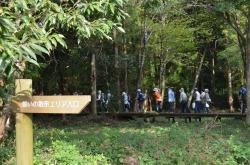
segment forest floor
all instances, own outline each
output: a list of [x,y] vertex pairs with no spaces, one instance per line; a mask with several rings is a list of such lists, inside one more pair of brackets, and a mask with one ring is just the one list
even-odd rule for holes
[[[205,119],[200,122],[185,123],[184,119],[177,118],[175,123],[169,122],[165,117],[158,117],[155,122],[144,122],[142,118],[137,118],[133,120],[116,120],[101,116],[67,115],[67,120],[62,122],[62,115],[34,115],[33,124],[34,122],[34,165],[78,165],[87,164],[91,165],[120,164],[158,164],[240,164],[250,164],[250,129],[242,119],[224,119],[220,121],[215,121],[210,118]],[[0,163],[5,165],[16,164],[15,151],[15,133],[12,133],[7,141],[1,144],[0,149]]]

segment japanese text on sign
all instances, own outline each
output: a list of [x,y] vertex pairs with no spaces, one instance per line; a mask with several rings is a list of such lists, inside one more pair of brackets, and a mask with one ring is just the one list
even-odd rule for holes
[[26,108],[31,107],[48,108],[76,108],[80,106],[80,102],[78,101],[22,101],[22,106],[23,108],[28,107]]

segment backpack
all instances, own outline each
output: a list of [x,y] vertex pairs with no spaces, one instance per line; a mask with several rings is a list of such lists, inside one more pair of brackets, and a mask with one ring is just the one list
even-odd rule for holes
[[141,92],[140,94],[139,92],[139,100],[142,101],[146,100],[146,95],[145,94]]
[[112,98],[111,93],[107,93],[106,98],[106,100],[111,100],[111,96]]

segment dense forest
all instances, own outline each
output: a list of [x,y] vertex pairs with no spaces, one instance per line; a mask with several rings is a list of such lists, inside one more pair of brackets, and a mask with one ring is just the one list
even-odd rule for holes
[[44,0],[30,1],[1,1],[0,35],[1,67],[1,97],[7,100],[9,94],[13,93],[14,79],[18,78],[33,79],[33,95],[52,95],[57,94],[70,95],[75,92],[86,95],[92,94],[92,113],[97,113],[94,107],[97,90],[104,92],[110,90],[113,96],[114,109],[121,111],[121,94],[124,90],[133,100],[136,96],[137,89],[141,89],[147,94],[149,99],[154,87],[159,88],[166,101],[166,87],[173,87],[177,99],[182,86],[189,96],[189,106],[191,101],[194,86],[200,90],[208,88],[213,101],[212,106],[219,109],[228,109],[231,113],[239,110],[238,93],[241,85],[246,85],[248,72],[248,57],[249,44],[248,40],[249,26],[249,2],[245,0],[233,1],[228,0],[220,1],[180,1],[173,0],[123,1],[57,1],[53,2]]
[[[240,113],[241,103],[239,97],[239,91],[243,85],[250,91],[250,0],[99,0],[58,0],[54,1],[48,0],[1,0],[0,5],[0,145],[6,134],[12,132],[14,126],[9,124],[9,119],[13,122],[15,116],[11,108],[12,97],[15,93],[15,79],[32,79],[32,95],[91,95],[91,102],[85,110],[95,115],[97,114],[97,94],[100,89],[104,94],[110,91],[112,96],[110,110],[114,112],[124,112],[122,93],[126,91],[131,101],[131,110],[136,113],[138,104],[136,100],[138,88],[146,94],[145,111],[153,111],[154,107],[153,89],[158,88],[163,98],[161,106],[164,112],[169,109],[167,94],[169,86],[175,91],[176,107],[179,113],[180,105],[179,100],[180,94],[179,89],[184,88],[188,97],[188,106],[191,106],[194,87],[199,90],[208,89],[212,100],[211,109],[217,112]],[[230,149],[235,149],[233,137],[228,142],[221,132],[220,137],[214,136],[215,142],[219,144],[220,140],[226,145],[230,142]],[[248,151],[243,144],[239,150],[246,154],[239,158],[234,150],[235,161],[243,163],[247,159]],[[179,130],[180,135],[184,135],[183,130],[178,128],[178,122],[168,130],[158,130],[163,134],[169,131],[174,133]],[[120,123],[121,129],[113,134],[117,137],[123,129],[128,123]],[[120,162],[119,158],[115,157],[111,160],[105,158],[105,162]],[[246,112],[246,123],[250,125],[250,111]],[[180,152],[176,150],[175,157],[172,161],[177,163]],[[224,164],[224,157],[216,154],[214,159],[219,159]],[[250,108],[250,95],[247,94],[247,104]],[[209,128],[205,126],[207,135],[214,125]],[[138,122],[138,126],[152,127]],[[94,130],[87,130],[93,132],[92,139],[96,136]],[[8,152],[0,148],[0,154]],[[249,134],[239,140],[245,141]],[[110,125],[116,129],[112,122],[108,121]],[[96,120],[105,120],[96,116]],[[192,135],[197,130],[190,130]],[[11,159],[12,154],[4,159]],[[140,160],[145,163],[148,158]],[[144,154],[144,150],[140,148],[140,152]],[[237,128],[243,135],[244,131]],[[210,156],[215,155],[209,150]],[[146,136],[151,137],[150,131]],[[97,127],[91,123],[90,127]],[[35,131],[39,135],[39,128]],[[160,146],[159,150],[166,150]],[[65,144],[52,144],[58,146]],[[212,161],[211,157],[205,158]],[[2,143],[6,145],[12,142]],[[189,155],[189,151],[183,154]],[[196,156],[191,158],[196,160]],[[136,135],[141,138],[140,134]]]

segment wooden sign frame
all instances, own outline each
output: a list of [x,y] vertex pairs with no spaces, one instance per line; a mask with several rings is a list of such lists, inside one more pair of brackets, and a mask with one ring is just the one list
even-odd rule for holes
[[12,105],[13,109],[15,112],[26,113],[40,113],[67,114],[78,114],[88,105],[92,98],[88,95],[76,95],[50,96],[28,96],[16,95],[12,100]]

